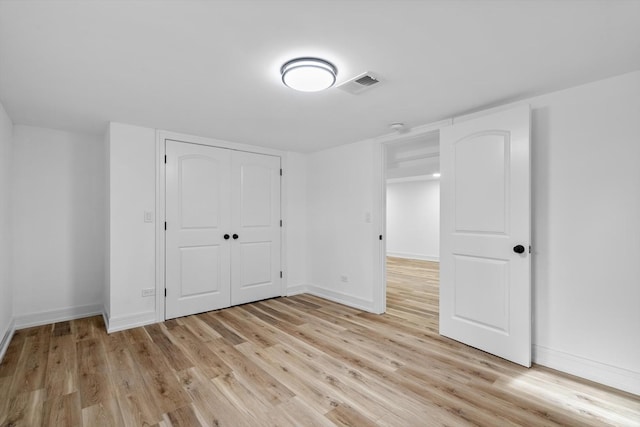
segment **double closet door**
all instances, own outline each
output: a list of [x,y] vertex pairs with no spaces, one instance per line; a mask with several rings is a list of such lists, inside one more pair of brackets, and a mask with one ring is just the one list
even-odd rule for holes
[[166,140],[166,193],[165,278],[166,282],[165,317],[168,319],[218,309],[281,295],[280,250],[280,157]]

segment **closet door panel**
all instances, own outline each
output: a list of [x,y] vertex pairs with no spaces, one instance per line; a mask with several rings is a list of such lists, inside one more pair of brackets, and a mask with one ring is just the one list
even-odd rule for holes
[[234,152],[232,158],[232,227],[235,239],[232,243],[231,266],[231,301],[233,305],[269,298],[282,295],[280,272],[280,157],[243,152]]
[[167,162],[166,167],[166,286],[165,315],[166,319],[228,307],[230,303],[230,240],[225,240],[224,235],[230,232],[231,225],[230,196],[230,173],[231,151],[189,143],[166,141]]

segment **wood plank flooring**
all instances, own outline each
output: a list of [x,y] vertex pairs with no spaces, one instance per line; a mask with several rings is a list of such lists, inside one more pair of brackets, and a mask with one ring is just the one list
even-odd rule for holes
[[438,324],[438,263],[390,258],[388,264],[388,312],[380,317],[307,295],[274,299],[107,335],[101,317],[95,317],[22,330],[16,332],[0,368],[0,426],[395,426],[555,426],[640,425],[640,398],[541,367],[526,369],[437,335]]

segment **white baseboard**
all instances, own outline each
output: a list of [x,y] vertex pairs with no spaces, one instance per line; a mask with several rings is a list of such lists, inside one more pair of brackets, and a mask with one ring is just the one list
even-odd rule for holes
[[297,286],[292,286],[287,288],[286,291],[286,296],[291,296],[300,294],[307,293],[308,289],[308,285],[295,285]]
[[412,259],[423,260],[428,261],[439,262],[439,256],[428,255],[411,253],[401,252],[387,252],[387,256],[391,257],[395,257],[407,259]]
[[16,330],[15,323],[15,319],[11,319],[11,321],[7,330],[2,338],[0,342],[0,363],[1,363],[8,348],[12,338]]
[[108,317],[103,311],[103,315],[108,333],[111,333],[124,330],[147,325],[157,323],[156,314],[155,310],[132,315],[116,317]]
[[306,293],[335,302],[354,308],[373,313],[375,313],[373,301],[363,299],[339,292],[318,287],[313,285],[308,285]]
[[103,308],[101,305],[86,305],[35,313],[33,313],[16,316],[15,321],[16,329],[20,329],[71,320],[102,314]]
[[595,361],[571,354],[537,345],[533,345],[533,361],[538,364],[609,386],[638,395],[640,395],[640,372],[636,372]]

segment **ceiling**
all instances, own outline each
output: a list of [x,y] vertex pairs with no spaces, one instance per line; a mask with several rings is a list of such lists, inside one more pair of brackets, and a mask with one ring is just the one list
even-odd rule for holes
[[[109,120],[300,152],[309,152],[386,134],[391,122],[402,122],[411,127],[487,107],[640,69],[640,1],[306,1],[0,1],[0,100],[14,123],[102,134]],[[375,73],[383,83],[356,96],[335,88],[319,93],[298,93],[282,85],[278,70],[285,61],[300,56],[319,56],[338,65],[338,84],[368,70]]]

